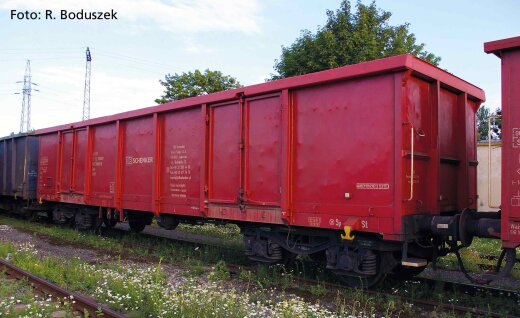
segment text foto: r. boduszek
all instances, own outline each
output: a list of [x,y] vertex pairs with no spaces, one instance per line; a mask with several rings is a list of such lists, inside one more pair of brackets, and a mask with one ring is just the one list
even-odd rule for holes
[[38,11],[25,11],[11,10],[11,20],[54,20],[58,19],[63,20],[118,20],[117,12],[112,9],[109,11],[86,11],[82,9],[79,11],[74,11],[60,10],[59,15],[52,10]]

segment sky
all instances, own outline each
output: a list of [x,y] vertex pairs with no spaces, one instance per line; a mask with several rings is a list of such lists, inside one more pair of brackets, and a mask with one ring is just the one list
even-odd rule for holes
[[[339,9],[340,0],[97,0],[0,0],[0,136],[19,131],[22,99],[21,91],[27,60],[30,60],[33,89],[31,105],[31,128],[38,129],[81,120],[83,103],[85,71],[85,51],[88,46],[92,53],[91,96],[91,118],[155,105],[154,100],[162,95],[163,89],[159,82],[165,75],[204,69],[218,70],[235,77],[244,85],[261,83],[274,72],[273,63],[280,55],[282,46],[290,46],[304,28],[313,31],[326,22],[326,11]],[[376,6],[392,13],[390,25],[408,23],[418,42],[427,44],[425,49],[441,57],[441,67],[485,90],[487,98],[486,105],[492,108],[500,107],[500,60],[483,52],[484,42],[520,35],[520,0],[491,1],[487,0],[472,1],[468,0],[426,2],[413,0],[376,0]],[[61,9],[69,12],[88,11],[116,11],[117,20],[60,20]],[[41,13],[41,19],[23,19],[25,10]],[[45,20],[45,10],[51,10],[56,19]],[[23,18],[11,17],[12,10]]]

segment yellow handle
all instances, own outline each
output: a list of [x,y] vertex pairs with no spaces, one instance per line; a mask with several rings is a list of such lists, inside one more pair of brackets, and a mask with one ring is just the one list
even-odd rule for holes
[[355,236],[351,235],[352,228],[350,227],[352,226],[344,226],[344,230],[345,234],[341,234],[341,238],[345,240],[354,240]]

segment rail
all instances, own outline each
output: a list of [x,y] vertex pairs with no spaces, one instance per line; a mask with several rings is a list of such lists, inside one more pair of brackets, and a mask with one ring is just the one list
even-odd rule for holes
[[[504,316],[499,313],[495,313],[488,310],[484,310],[473,307],[468,307],[460,305],[446,303],[429,300],[413,298],[389,292],[373,290],[363,289],[363,292],[376,298],[387,297],[393,299],[397,298],[406,303],[413,304],[425,309],[434,311],[439,308],[447,311],[456,313],[461,316],[469,315],[472,317],[483,317],[500,318]],[[328,288],[326,290],[335,290],[350,289],[352,288],[341,284],[325,282],[321,280],[312,279],[300,277],[295,277],[295,280],[299,282],[299,286],[314,285],[321,285]],[[478,289],[483,290],[489,290],[494,295],[504,296],[504,293],[511,293],[518,297],[518,292],[514,291],[507,291],[499,289],[459,283],[446,282],[442,282],[445,286],[453,288],[453,285],[459,285],[463,287],[466,287],[465,292],[474,292]],[[239,276],[244,267],[239,265],[227,264],[228,270],[234,275]],[[424,284],[434,284],[439,281],[421,278],[415,278],[411,279]],[[507,317],[517,317],[512,314]]]
[[6,274],[15,279],[22,279],[26,278],[29,283],[35,288],[40,291],[47,293],[57,300],[69,299],[73,299],[72,308],[83,313],[88,313],[88,317],[119,318],[125,318],[126,316],[111,309],[104,305],[95,302],[81,295],[74,293],[72,293],[50,282],[24,270],[4,260],[0,259],[0,267],[5,269]]

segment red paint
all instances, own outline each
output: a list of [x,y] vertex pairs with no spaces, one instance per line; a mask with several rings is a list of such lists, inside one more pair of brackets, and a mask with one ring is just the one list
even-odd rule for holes
[[122,187],[121,191],[122,205],[123,209],[152,211],[152,185],[154,181],[152,177],[154,170],[154,164],[155,160],[153,130],[154,132],[153,116],[147,116],[124,122],[122,136],[123,149],[122,158]]
[[281,194],[281,140],[282,136],[281,117],[281,103],[280,96],[277,94],[248,99],[246,101],[245,138],[245,175],[244,186],[246,203],[254,205],[263,205],[280,206]]
[[212,105],[210,109],[210,125],[209,180],[209,196],[210,202],[219,203],[236,203],[241,185],[241,150],[243,146],[241,135],[241,107],[240,103],[235,101],[230,103]]
[[[384,234],[387,239],[401,240],[402,216],[413,214],[437,214],[443,211],[457,211],[473,206],[476,197],[475,168],[474,118],[476,109],[484,99],[483,90],[410,55],[394,57],[183,100],[158,106],[73,124],[40,130],[40,160],[47,156],[47,171],[41,174],[38,190],[45,200],[81,203],[119,209],[127,209],[244,221],[339,229],[348,224],[355,224],[357,230]],[[45,185],[45,178],[57,178],[62,184]],[[412,138],[414,172],[411,178]]]
[[484,49],[486,53],[493,53],[501,58],[502,82],[502,177],[501,190],[502,230],[501,234],[504,247],[514,248],[520,245],[520,237],[518,229],[520,220],[520,91],[519,87],[520,79],[520,37],[516,37],[497,41],[484,43]]
[[[159,189],[160,196],[159,200],[162,213],[178,213],[179,209],[188,209],[191,213],[200,211],[201,192],[200,194],[201,180],[201,175],[200,171],[203,160],[201,149],[201,144],[204,139],[203,123],[201,120],[201,108],[190,108],[169,113],[159,116],[159,120],[162,124],[160,148],[162,149],[162,153],[160,161],[158,177],[160,178]],[[190,208],[196,206],[196,211]]]
[[58,154],[59,136],[58,132],[53,134],[47,134],[39,136],[40,142],[39,148],[38,173],[38,178],[37,197],[40,199],[52,201],[59,201],[58,191],[59,188],[58,173],[57,169],[58,165]]
[[91,137],[92,139],[90,169],[87,173],[90,177],[90,204],[99,206],[110,207],[115,207],[114,202],[115,198],[116,180],[116,158],[117,148],[115,147],[117,139],[116,134],[116,123],[107,124],[91,127]]

